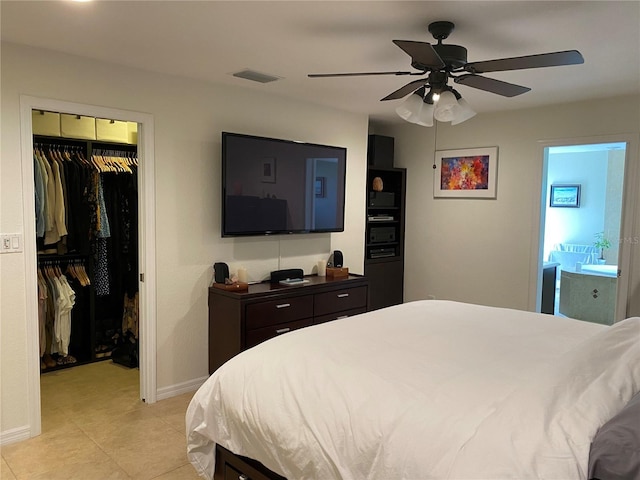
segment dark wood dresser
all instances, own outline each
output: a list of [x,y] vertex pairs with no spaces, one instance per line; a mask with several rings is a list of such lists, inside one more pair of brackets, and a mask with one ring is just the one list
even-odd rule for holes
[[348,277],[335,279],[326,277],[310,276],[305,277],[308,283],[296,286],[285,286],[266,282],[249,285],[248,291],[240,292],[221,290],[213,287],[209,287],[209,374],[213,373],[222,364],[240,352],[278,335],[300,328],[366,312],[369,305],[368,282],[365,277],[350,274]]

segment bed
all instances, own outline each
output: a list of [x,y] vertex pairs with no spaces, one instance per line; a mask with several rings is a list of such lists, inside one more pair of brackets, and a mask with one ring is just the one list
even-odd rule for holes
[[[640,318],[633,318],[608,326],[528,312],[445,301],[430,300],[407,303],[288,333],[240,353],[217,370],[194,395],[186,414],[188,458],[203,477],[214,478],[364,479],[586,479],[594,460],[589,458],[591,444],[601,426],[614,420],[640,390]],[[241,461],[252,473],[243,477],[241,463],[222,465],[221,456]],[[606,452],[597,457],[602,471],[606,471]]]

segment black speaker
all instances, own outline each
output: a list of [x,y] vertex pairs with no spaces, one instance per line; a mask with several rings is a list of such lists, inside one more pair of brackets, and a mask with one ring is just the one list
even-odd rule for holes
[[394,138],[380,135],[369,135],[368,140],[368,150],[367,154],[368,160],[368,165],[370,166],[382,168],[393,168],[394,164]]
[[270,283],[277,283],[284,280],[291,279],[303,279],[304,273],[302,269],[284,269],[282,270],[272,271],[270,275]]
[[395,194],[392,192],[369,192],[369,207],[391,207],[395,206]]
[[333,266],[337,268],[342,268],[343,266],[343,255],[341,251],[336,249],[333,253]]
[[227,264],[222,262],[217,262],[213,264],[214,272],[214,279],[215,283],[225,283],[225,279],[229,278],[229,269]]

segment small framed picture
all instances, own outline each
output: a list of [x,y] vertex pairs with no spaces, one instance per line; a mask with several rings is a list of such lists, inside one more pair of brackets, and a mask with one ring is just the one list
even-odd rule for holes
[[557,207],[580,208],[580,196],[581,186],[578,184],[565,184],[561,185],[551,185],[550,196],[550,207]]
[[265,157],[262,161],[262,183],[276,183],[276,158]]
[[316,177],[315,180],[315,197],[317,197],[322,198],[326,196],[325,192],[326,182],[326,177]]

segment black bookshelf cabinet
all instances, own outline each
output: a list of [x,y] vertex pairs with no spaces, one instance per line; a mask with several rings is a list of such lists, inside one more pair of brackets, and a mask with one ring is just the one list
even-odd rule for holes
[[[383,166],[377,166],[370,158],[367,174],[366,226],[364,274],[370,282],[370,310],[403,303],[404,267],[405,206],[406,190],[406,169]],[[378,192],[374,191],[373,186],[376,177],[382,182],[382,191]],[[387,160],[376,163],[387,165],[391,162]],[[389,150],[385,148],[385,154],[388,155]]]

